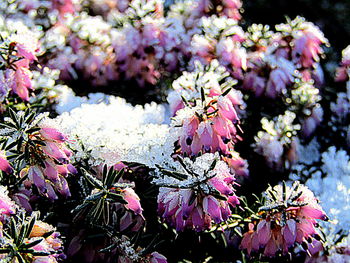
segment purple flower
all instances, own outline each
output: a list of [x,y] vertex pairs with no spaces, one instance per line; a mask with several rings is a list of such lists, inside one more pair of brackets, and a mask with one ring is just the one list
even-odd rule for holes
[[13,172],[13,168],[12,167],[8,161],[4,152],[2,151],[0,151],[0,170],[8,174],[11,174]]
[[249,230],[243,236],[241,243],[241,249],[246,249],[249,255],[253,250],[256,254],[261,250],[264,257],[275,257],[279,251],[283,254],[288,253],[289,249],[297,244],[303,244],[305,250],[312,250],[313,253],[323,249],[322,245],[317,247],[312,245],[318,242],[319,236],[316,230],[317,223],[316,219],[327,220],[327,216],[318,203],[312,192],[306,187],[296,182],[292,188],[279,185],[272,188],[267,189],[266,194],[266,206],[260,208],[259,216],[262,218],[258,221],[253,223],[249,223]]
[[[171,181],[167,183],[170,179],[165,176],[163,179],[159,178],[155,180],[156,184],[162,186],[159,190],[158,201],[158,213],[171,225],[175,227],[177,231],[182,231],[187,228],[199,231],[210,229],[212,222],[219,223],[227,220],[231,214],[231,208],[239,204],[239,200],[235,194],[235,177],[231,173],[227,165],[222,161],[218,161],[210,172],[205,172],[202,168],[198,171],[193,171],[194,167],[198,167],[197,163],[207,162],[207,165],[212,163],[213,154],[206,154],[197,158],[193,164],[187,159],[183,160],[189,165],[187,170],[192,170],[194,174],[187,174],[188,178],[182,181]],[[165,169],[160,169],[161,174]]]

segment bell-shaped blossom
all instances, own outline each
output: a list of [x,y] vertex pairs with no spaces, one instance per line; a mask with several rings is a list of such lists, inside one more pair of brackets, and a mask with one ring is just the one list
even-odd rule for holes
[[[55,263],[61,259],[65,259],[65,256],[62,251],[63,250],[62,241],[59,237],[60,237],[60,233],[56,231],[54,227],[44,222],[37,220],[35,223],[27,241],[29,243],[39,239],[43,240],[32,248],[38,252],[45,252],[49,254],[46,256],[34,256],[33,262],[42,263],[46,262]],[[46,234],[51,233],[50,236]]]
[[15,203],[10,199],[8,195],[8,191],[6,187],[2,186],[0,186],[0,221],[3,222],[11,215],[15,214],[16,212],[17,207]]
[[335,80],[340,82],[347,81],[349,80],[350,70],[350,46],[349,44],[342,52],[342,59],[340,67],[337,68],[336,73]]
[[318,105],[312,109],[311,113],[312,114],[302,121],[302,125],[301,130],[304,136],[306,137],[310,137],[311,134],[314,133],[314,132],[319,125],[323,119],[323,110],[321,106],[319,105]]
[[[45,120],[44,120],[39,123],[39,130],[33,133],[31,138],[42,142],[42,145],[37,145],[36,151],[41,153],[41,161],[36,164],[32,164],[29,168],[25,168],[20,172],[21,177],[28,176],[23,182],[26,189],[31,189],[32,185],[36,187],[41,195],[46,197],[51,200],[55,200],[58,199],[58,194],[65,197],[69,197],[71,195],[68,183],[66,177],[70,174],[76,174],[77,170],[73,165],[69,163],[72,152],[66,147],[67,136],[62,133],[56,128],[50,126]],[[30,206],[26,203],[30,200],[27,199],[28,195],[22,196],[20,193],[17,197],[19,202],[24,204],[27,210]]]
[[140,203],[140,199],[133,189],[129,188],[125,188],[122,192],[122,195],[125,200],[127,203],[125,206],[126,208],[131,210],[136,214],[141,214],[143,209],[142,208]]
[[150,263],[166,263],[168,262],[166,257],[161,254],[157,252],[153,252],[152,254],[151,252]]
[[202,231],[210,228],[213,220],[216,224],[227,220],[232,213],[231,208],[239,204],[239,200],[235,193],[234,184],[235,186],[235,178],[226,164],[222,161],[214,161],[219,156],[211,154],[205,154],[199,157],[193,162],[186,158],[183,161],[184,168],[178,167],[178,171],[174,171],[175,175],[183,172],[182,179],[175,179],[170,176],[171,172],[161,168],[159,170],[158,178],[154,179],[154,183],[160,186],[158,198],[158,212],[164,219],[178,231],[182,231],[187,228]]
[[13,168],[12,167],[8,161],[4,152],[5,151],[0,151],[0,170],[8,174],[11,174],[13,172]]
[[329,220],[319,204],[313,193],[305,186],[299,184],[299,182],[295,182],[292,187],[278,185],[274,187],[269,187],[266,192],[266,201],[265,206],[259,208],[259,216],[262,218],[249,224],[249,230],[243,236],[241,243],[241,249],[247,250],[248,254],[259,253],[266,257],[275,257],[278,253],[287,254],[290,248],[292,248],[297,244],[303,245],[304,250],[322,250],[323,246],[316,246],[317,241],[321,239],[316,229],[318,225],[317,220]]
[[309,68],[313,66],[317,62],[319,62],[319,55],[323,54],[323,50],[321,46],[323,44],[328,44],[328,40],[324,36],[322,32],[313,24],[309,22],[304,22],[302,26],[303,29],[298,32],[296,37],[294,41],[294,46],[292,52],[292,56],[294,61],[299,64],[303,67]]
[[267,118],[263,118],[261,121],[263,131],[259,131],[255,139],[256,142],[255,147],[255,151],[265,157],[267,163],[270,167],[281,171],[286,168],[289,168],[297,159],[297,154],[296,152],[298,143],[297,142],[297,137],[296,139],[297,131],[301,129],[299,124],[293,124],[296,117],[295,113],[288,111],[286,111],[284,115],[280,115],[269,122]]
[[29,60],[25,59],[21,59],[21,60],[14,62],[15,71],[9,69],[6,73],[10,82],[10,87],[14,93],[18,95],[22,100],[27,101],[29,100],[29,92],[32,88],[32,74],[30,70],[29,69]]

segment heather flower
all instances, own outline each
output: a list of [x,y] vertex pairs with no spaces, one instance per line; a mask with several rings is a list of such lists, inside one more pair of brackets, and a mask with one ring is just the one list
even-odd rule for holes
[[239,0],[233,0],[215,1],[201,0],[197,0],[192,2],[196,3],[196,7],[193,11],[196,15],[200,16],[204,16],[210,14],[215,13],[220,16],[225,16],[232,19],[237,20],[241,20],[240,9],[242,6],[242,2]]
[[282,95],[285,95],[295,80],[295,78],[298,74],[295,67],[292,62],[288,60],[281,56],[273,55],[266,52],[268,54],[259,54],[257,51],[249,56],[247,65],[250,70],[246,75],[243,81],[243,86],[245,89],[252,90],[257,97],[263,96],[264,95],[271,98],[275,98]]
[[8,191],[6,187],[2,186],[0,186],[0,220],[1,222],[5,222],[8,217],[15,214],[16,212],[17,207],[15,203],[8,197]]
[[[13,21],[5,19],[0,25],[1,35],[3,36],[0,42],[2,50],[2,56],[0,59],[3,64],[1,75],[1,82],[7,83],[1,89],[1,96],[7,96],[9,91],[10,91],[18,95],[22,100],[27,101],[29,100],[29,92],[33,89],[32,84],[32,74],[29,67],[32,62],[37,61],[37,55],[39,50],[38,35],[31,31],[21,22],[16,23]],[[0,21],[4,18],[0,17]]]
[[7,77],[11,84],[10,85],[11,90],[19,96],[22,100],[27,101],[29,100],[29,92],[32,88],[32,84],[31,80],[32,78],[32,74],[29,69],[29,60],[25,59],[20,60],[13,63],[14,65],[15,71],[11,70],[6,70]]
[[[171,84],[174,90],[170,92],[167,99],[170,105],[171,114],[174,115],[180,109],[186,107],[182,98],[183,98],[192,105],[194,105],[196,100],[201,99],[201,89],[203,88],[204,95],[211,98],[214,98],[221,95],[236,83],[233,79],[229,77],[229,72],[224,67],[220,66],[217,60],[213,60],[209,66],[204,66],[197,61],[195,64],[195,68],[193,72],[185,72]],[[245,106],[242,93],[235,89],[231,89],[226,96],[229,98],[234,106],[235,110],[242,114]]]
[[[185,108],[177,112],[177,115],[174,119],[173,126],[181,126],[181,130],[179,140],[179,144],[181,153],[186,155],[195,156],[201,153],[210,152],[214,153],[218,151],[225,155],[229,154],[238,139],[237,130],[235,124],[237,124],[239,119],[231,101],[228,98],[220,96],[216,101],[216,108],[211,102],[203,108],[198,106],[191,108]],[[197,101],[198,104],[202,102]]]
[[166,257],[165,257],[161,254],[157,252],[152,252],[154,253],[151,253],[150,263],[167,263],[167,261]]
[[[53,200],[58,198],[57,193],[66,197],[70,197],[70,192],[66,178],[70,174],[76,174],[77,171],[73,165],[69,163],[72,153],[67,147],[67,137],[56,128],[52,127],[49,119],[43,120],[44,115],[35,117],[35,113],[29,111],[16,113],[9,109],[11,118],[6,119],[5,125],[7,131],[6,136],[13,139],[16,143],[7,151],[17,157],[18,151],[25,152],[24,161],[24,165],[19,174],[20,178],[24,178],[23,185],[26,189],[31,189],[32,185],[36,187],[41,195]],[[28,196],[25,192],[23,196],[18,194],[19,201],[24,204],[27,208],[29,207],[26,200]],[[6,122],[11,126],[6,126]],[[15,156],[13,161],[17,161]]]
[[201,18],[199,25],[202,31],[202,34],[196,34],[192,37],[190,50],[192,55],[190,64],[193,65],[196,60],[200,61],[204,65],[209,65],[213,59],[217,59],[221,65],[225,66],[227,71],[229,71],[234,78],[239,79],[243,79],[243,72],[246,68],[247,61],[247,57],[245,49],[241,47],[241,44],[245,38],[243,30],[239,27],[235,21],[226,17],[219,17],[215,16],[205,17]]
[[131,210],[136,214],[141,214],[143,209],[141,208],[140,199],[133,189],[129,188],[125,188],[121,193],[124,199],[127,203],[125,206],[127,209]]
[[261,121],[262,127],[264,131],[259,131],[255,139],[256,143],[254,145],[256,152],[264,156],[269,166],[278,170],[282,170],[285,168],[287,168],[297,160],[297,151],[298,141],[296,137],[298,129],[300,131],[300,124],[293,124],[296,117],[295,113],[288,111],[286,111],[284,115],[280,115],[269,122],[267,118],[263,118]]
[[59,237],[60,235],[52,226],[40,221],[36,220],[36,215],[34,214],[30,217],[20,216],[11,218],[11,229],[7,226],[5,226],[2,247],[5,250],[13,251],[13,253],[3,253],[1,258],[9,262],[17,262],[17,258],[24,259],[24,258],[29,262],[45,263],[44,262],[56,263],[61,259],[65,259],[65,255],[63,253],[62,241]]
[[38,150],[44,155],[42,161],[43,165],[36,165],[30,166],[27,172],[29,182],[36,186],[41,194],[52,200],[58,199],[56,192],[60,193],[63,196],[68,197],[71,195],[66,178],[70,174],[76,174],[77,171],[73,165],[68,162],[72,153],[64,144],[67,140],[67,137],[56,129],[45,124],[40,129],[33,137],[44,142],[45,146],[40,146]]
[[340,67],[338,67],[336,71],[336,75],[335,80],[338,81],[345,81],[349,80],[350,70],[350,45],[342,51],[342,59]]
[[[179,137],[178,142],[178,150],[175,152],[184,156],[196,156],[207,152],[214,153],[218,152],[223,159],[229,164],[232,169],[240,169],[248,164],[242,160],[240,165],[230,158],[238,160],[235,156],[234,145],[240,138],[237,131],[239,128],[239,115],[243,114],[244,105],[241,93],[229,87],[233,86],[229,78],[220,84],[220,80],[226,76],[227,72],[213,61],[207,72],[203,72],[203,68],[198,63],[198,71],[195,73],[186,73],[173,83],[176,93],[170,93],[168,98],[171,107],[176,114],[171,125],[175,128]],[[188,104],[185,108],[181,109],[184,105],[178,102],[179,98],[182,98],[184,104]],[[247,174],[247,170],[242,170],[239,174]],[[225,73],[220,76],[220,72]]]
[[290,109],[296,112],[300,112],[305,116],[299,117],[301,120],[301,131],[303,136],[308,138],[316,129],[319,125],[323,119],[323,110],[320,104],[321,97],[319,94],[319,89],[315,87],[311,82],[306,82],[302,81],[297,83],[296,83],[294,87],[291,92],[291,102]]
[[159,167],[157,178],[152,181],[156,184],[160,186],[158,198],[158,212],[169,224],[175,227],[177,231],[182,231],[186,228],[192,229],[199,231],[210,229],[212,222],[219,223],[227,220],[232,213],[230,206],[234,207],[239,204],[239,200],[234,192],[235,178],[225,163],[221,161],[216,161],[217,156],[210,154],[205,154],[199,157],[193,162],[186,158],[180,162],[181,166],[174,172]]
[[301,25],[301,30],[297,32],[294,42],[294,47],[292,53],[293,61],[302,67],[308,68],[313,66],[317,62],[320,60],[319,56],[323,54],[323,50],[321,46],[323,44],[328,44],[328,40],[324,36],[322,32],[313,24],[309,22],[303,22]]
[[11,174],[13,172],[13,168],[12,167],[8,161],[7,159],[4,151],[0,151],[0,170],[8,174]]
[[316,129],[319,125],[323,119],[323,110],[319,104],[316,107],[312,108],[310,116],[309,116],[301,122],[302,127],[301,130],[304,136],[306,137],[310,137],[310,136]]
[[319,204],[313,193],[306,187],[295,182],[292,187],[278,185],[274,187],[269,187],[265,193],[266,200],[264,206],[260,207],[259,212],[260,220],[249,224],[249,231],[244,234],[241,244],[241,249],[246,249],[249,255],[253,252],[258,254],[260,250],[264,257],[275,257],[278,253],[287,254],[290,248],[292,248],[297,244],[303,245],[304,250],[314,250],[313,253],[317,250],[322,250],[322,245],[319,246],[320,237],[316,229],[318,224],[316,220],[329,220]]

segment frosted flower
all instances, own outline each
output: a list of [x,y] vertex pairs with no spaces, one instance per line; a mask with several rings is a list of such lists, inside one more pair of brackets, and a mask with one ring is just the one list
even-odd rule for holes
[[259,208],[260,221],[249,224],[249,231],[244,234],[241,244],[241,249],[246,249],[249,255],[253,252],[257,252],[263,248],[262,256],[269,257],[275,257],[278,253],[287,254],[289,249],[293,247],[297,244],[302,244],[305,250],[314,250],[312,249],[322,250],[322,244],[318,241],[320,237],[316,231],[317,219],[324,220],[329,220],[319,204],[313,193],[306,187],[295,182],[292,188],[284,185],[278,185],[274,187],[269,187],[266,191],[266,199],[265,206]]
[[8,197],[8,191],[6,187],[2,186],[0,186],[0,221],[4,223],[8,217],[15,214],[16,212],[17,207],[15,203]]
[[8,174],[11,174],[13,172],[13,168],[12,167],[8,161],[7,159],[4,151],[0,151],[0,170]]
[[247,73],[243,81],[243,87],[254,92],[257,97],[263,96],[264,95],[271,98],[275,98],[279,96],[287,94],[288,89],[290,89],[295,80],[295,77],[299,75],[296,71],[295,65],[290,61],[281,56],[272,55],[267,52],[265,54],[261,54],[257,52],[253,52],[248,59],[248,66],[251,70]]
[[297,150],[298,142],[295,138],[299,129],[300,131],[300,125],[293,123],[296,117],[295,113],[288,111],[286,111],[284,115],[280,115],[274,118],[274,120],[268,121],[268,119],[264,117],[261,121],[263,131],[259,131],[255,139],[255,151],[262,155],[266,158],[267,162],[270,167],[275,168],[279,170],[283,169],[284,166],[288,167],[296,161],[297,157]]
[[[171,114],[174,115],[180,109],[185,107],[183,99],[192,104],[197,100],[201,98],[201,90],[203,87],[204,94],[209,97],[212,98],[219,96],[230,88],[237,82],[229,77],[229,72],[222,66],[220,66],[217,60],[213,60],[209,66],[204,66],[199,62],[195,62],[195,68],[193,72],[185,72],[171,84],[174,90],[170,92],[167,99],[170,105]],[[232,88],[226,96],[230,99],[234,106],[236,111],[242,114],[245,107],[243,100],[243,96],[241,92]]]
[[[210,102],[203,107],[195,107],[190,109],[186,108],[180,110],[174,118],[173,125],[181,125],[181,134],[179,138],[179,143],[182,155],[183,154],[194,156],[198,155],[201,152],[214,152],[218,151],[225,155],[229,153],[238,139],[237,132],[235,124],[237,124],[239,120],[236,112],[231,101],[226,97],[220,95],[217,99]],[[191,113],[188,117],[183,117],[182,111]],[[199,100],[195,103],[202,104]],[[218,102],[214,105],[213,101]]]
[[182,166],[178,166],[177,171],[172,171],[160,168],[153,183],[160,186],[158,198],[158,212],[168,223],[175,227],[177,231],[182,231],[186,228],[202,231],[210,228],[212,221],[219,223],[227,220],[231,213],[230,205],[234,207],[240,203],[234,192],[235,178],[231,173],[227,165],[221,161],[216,161],[217,155],[209,154],[205,154],[199,157],[193,162],[187,158],[180,162]]
[[342,52],[342,59],[340,67],[338,67],[336,71],[336,75],[335,80],[338,81],[345,81],[349,80],[350,70],[350,46],[349,44]]
[[280,94],[285,94],[287,91],[287,87],[293,83],[294,79],[295,69],[293,64],[289,61],[281,57],[269,57],[268,60],[273,70],[270,73],[269,78],[266,85],[266,90],[265,92],[268,97],[272,98],[276,98]]
[[23,168],[20,174],[23,177],[28,175],[28,178],[23,182],[28,189],[31,185],[35,185],[41,195],[45,196],[53,201],[58,198],[55,192],[59,192],[63,196],[67,197],[70,196],[70,192],[66,178],[70,174],[76,174],[77,171],[73,165],[69,163],[72,152],[66,147],[67,137],[57,129],[49,125],[50,120],[44,120],[39,123],[39,129],[30,135],[31,140],[43,142],[30,150],[33,158],[30,162],[29,168]]
[[298,32],[296,37],[294,41],[294,47],[292,52],[293,60],[299,64],[303,67],[311,67],[316,63],[314,62],[319,62],[319,55],[323,54],[323,50],[321,46],[323,44],[328,44],[328,40],[324,36],[322,32],[312,23],[308,22],[304,22],[301,26],[301,30]]
[[311,113],[310,115],[303,120],[302,121],[301,123],[302,127],[301,131],[305,137],[310,137],[310,136],[316,129],[320,124],[323,119],[323,111],[322,107],[318,104],[316,106],[312,108]]

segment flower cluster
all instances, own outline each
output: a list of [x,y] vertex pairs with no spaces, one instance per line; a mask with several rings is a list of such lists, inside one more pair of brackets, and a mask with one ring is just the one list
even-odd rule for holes
[[152,181],[160,186],[158,198],[158,212],[169,224],[175,227],[177,231],[182,231],[186,228],[202,231],[211,228],[212,221],[219,223],[227,220],[232,213],[230,206],[234,207],[239,204],[239,200],[235,194],[235,178],[225,163],[221,161],[217,161],[218,156],[211,154],[205,154],[199,157],[193,162],[187,158],[178,160],[182,166],[178,166],[175,172],[159,167],[158,170],[158,177]]
[[300,128],[300,124],[293,124],[294,120],[297,115],[292,112],[286,111],[284,115],[279,115],[276,119],[269,121],[266,117],[261,120],[262,127],[264,131],[259,131],[255,138],[256,142],[255,147],[256,152],[264,156],[266,160],[270,167],[273,167],[279,170],[283,169],[284,167],[288,167],[296,161],[298,156],[296,151],[298,146],[298,141],[296,137],[295,138],[297,132]]
[[195,62],[195,69],[191,72],[183,72],[181,76],[172,83],[172,89],[169,93],[167,99],[169,103],[171,113],[174,117],[177,111],[185,107],[185,102],[194,105],[197,100],[201,99],[201,89],[203,89],[204,95],[209,98],[214,98],[229,90],[226,96],[232,103],[234,108],[240,116],[244,114],[245,104],[243,100],[243,94],[238,90],[231,88],[237,82],[230,77],[228,72],[222,65],[221,67],[217,60],[212,60],[209,66],[203,66],[199,61]]
[[13,198],[29,211],[31,209],[28,202],[32,191],[32,186],[35,186],[39,194],[53,200],[58,199],[57,192],[66,197],[70,197],[70,192],[66,177],[70,174],[75,174],[77,171],[70,161],[72,152],[66,147],[67,137],[56,128],[51,126],[49,119],[43,120],[45,115],[35,117],[35,113],[28,110],[24,112],[15,113],[10,109],[11,117],[6,119],[3,125],[2,133],[3,137],[7,143],[5,143],[5,148],[11,156],[11,162],[16,163],[16,168],[19,177],[23,183],[19,192]]
[[311,81],[307,82],[302,81],[296,83],[296,84],[291,91],[291,95],[290,100],[286,99],[287,101],[291,102],[290,106],[290,110],[296,113],[299,117],[301,128],[302,135],[307,138],[308,138],[314,133],[316,129],[320,124],[323,119],[323,110],[320,104],[321,97],[319,94],[319,89],[314,86]]
[[260,207],[258,215],[261,219],[253,223],[249,223],[249,230],[243,236],[241,244],[241,248],[247,250],[248,254],[259,253],[266,257],[274,257],[278,253],[287,254],[289,250],[297,244],[302,245],[305,250],[309,250],[315,252],[322,249],[322,245],[320,241],[320,237],[316,229],[317,223],[316,219],[325,220],[329,220],[319,204],[313,193],[306,187],[295,182],[292,187],[288,187],[284,184],[273,187],[269,187],[266,191],[266,201],[264,206]]
[[343,50],[342,53],[342,59],[341,64],[339,68],[337,68],[336,77],[336,81],[348,81],[350,72],[349,73],[350,65],[350,46],[349,46]]
[[0,62],[2,66],[0,73],[0,101],[2,104],[11,92],[15,94],[24,101],[28,101],[32,87],[32,74],[29,68],[37,59],[37,55],[39,50],[38,35],[33,32],[24,25],[23,23],[5,19],[4,17],[0,16],[0,33],[2,37],[0,44]]
[[13,215],[16,213],[17,207],[15,203],[10,199],[8,195],[8,191],[6,187],[2,186],[0,186],[0,197],[1,195],[0,202],[0,221],[4,223],[5,223],[9,216]]
[[[175,115],[171,124],[177,132],[179,134],[176,153],[185,156],[194,157],[204,153],[214,153],[218,152],[222,158],[229,165],[233,172],[237,171],[239,175],[247,175],[247,164],[234,149],[235,143],[240,140],[239,131],[239,125],[240,119],[237,112],[243,113],[244,103],[240,92],[231,88],[233,82],[230,78],[225,81],[221,81],[227,76],[226,72],[222,67],[218,67],[215,60],[205,72],[199,64],[196,72],[192,73],[186,73],[174,82],[175,91],[169,94],[170,106]],[[225,73],[220,77],[219,72]]]
[[[67,248],[67,261],[93,263],[108,262],[166,263],[168,259],[154,249],[166,254],[170,261],[228,261],[264,259],[270,261],[289,258],[293,261],[319,262],[346,261],[349,256],[349,153],[345,145],[350,145],[349,113],[350,109],[350,46],[344,50],[342,60],[337,70],[332,48],[326,49],[328,41],[316,25],[298,16],[274,27],[252,23],[249,18],[241,20],[241,12],[250,13],[251,3],[238,0],[29,0],[21,1],[3,0],[0,4],[0,262],[60,262],[66,260],[63,250],[64,241]],[[302,181],[306,186],[295,183],[290,187],[285,184],[267,188],[261,200],[256,196],[270,183],[280,182],[289,173],[289,180]],[[220,235],[234,253],[217,254],[222,242]],[[37,212],[31,213],[32,209],[40,212],[45,220],[58,228],[37,220]],[[321,65],[325,53],[329,57],[327,64]],[[197,237],[203,238],[204,242],[197,242]],[[322,209],[316,196],[323,202]],[[334,71],[336,84],[332,84]]]
[[217,59],[232,75],[235,79],[243,79],[243,72],[246,68],[247,60],[247,56],[246,51],[241,44],[245,39],[244,33],[241,27],[238,26],[236,21],[225,17],[218,17],[214,16],[201,18],[199,23],[200,27],[199,29],[201,33],[196,34],[192,37],[190,50],[192,55],[191,61],[199,60],[202,64],[207,65],[214,59]]
[[253,91],[257,97],[264,95],[271,98],[275,98],[286,93],[293,85],[295,78],[302,78],[303,81],[314,81],[317,86],[323,84],[323,73],[318,63],[323,52],[321,45],[329,43],[323,34],[314,24],[307,22],[300,16],[293,20],[288,20],[288,24],[281,24],[276,26],[277,33],[272,33],[266,27],[255,25],[248,30],[248,44],[251,46],[252,52],[248,54],[248,60],[247,65],[248,71],[244,79],[243,88]]
[[32,263],[47,262],[56,263],[66,258],[65,254],[63,252],[62,240],[60,238],[60,233],[55,231],[57,230],[47,223],[37,220],[37,214],[34,213],[32,216],[25,218],[23,214],[18,216],[18,218],[12,217],[9,225],[3,228],[1,222],[0,234],[2,238],[2,244],[1,246],[4,251],[2,251],[1,259],[7,262],[15,262],[19,261]]

